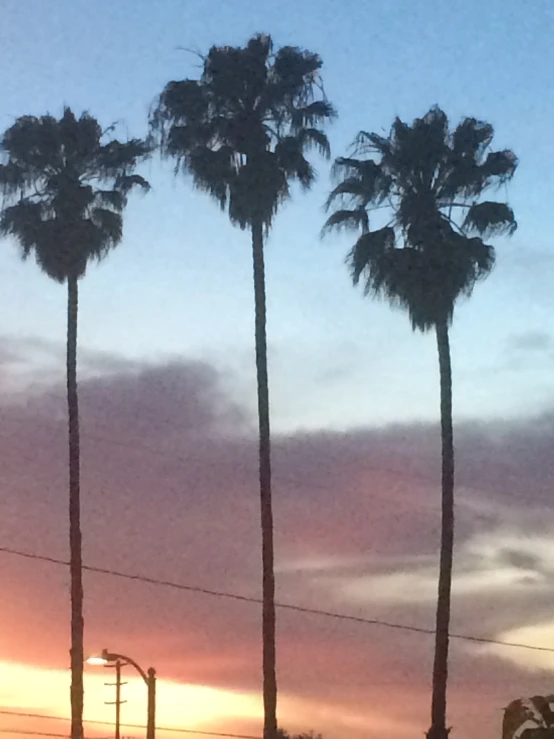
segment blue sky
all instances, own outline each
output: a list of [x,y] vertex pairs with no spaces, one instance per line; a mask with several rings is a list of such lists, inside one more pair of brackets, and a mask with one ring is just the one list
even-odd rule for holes
[[[452,336],[456,418],[484,421],[457,425],[458,484],[455,631],[551,647],[552,590],[551,501],[554,373],[553,127],[554,7],[551,0],[283,0],[272,5],[255,0],[212,3],[200,0],[3,0],[0,30],[0,127],[8,127],[19,114],[88,110],[106,125],[118,120],[120,136],[145,134],[148,106],[168,80],[198,74],[197,59],[182,47],[205,51],[212,43],[243,44],[253,32],[270,31],[277,45],[296,44],[321,53],[327,93],[341,115],[329,131],[334,156],[343,154],[359,129],[387,131],[395,115],[410,120],[438,102],[454,122],[466,114],[494,123],[497,148],[513,147],[521,162],[509,196],[521,227],[512,239],[497,242],[497,270],[457,311]],[[123,244],[99,267],[92,266],[81,288],[80,337],[84,370],[95,350],[162,365],[136,376],[131,372],[82,385],[85,552],[88,562],[246,594],[257,592],[258,564],[252,553],[258,530],[258,505],[248,494],[255,479],[255,446],[239,432],[227,438],[213,419],[236,418],[246,402],[255,410],[250,236],[231,227],[215,205],[155,161],[146,168],[153,192],[129,202]],[[366,299],[351,287],[343,262],[349,240],[318,237],[325,217],[322,206],[330,185],[328,163],[316,162],[321,178],[311,194],[299,196],[282,210],[266,247],[273,424],[278,430],[397,425],[339,435],[323,433],[275,437],[276,522],[281,600],[425,626],[433,624],[439,444],[423,421],[438,419],[438,372],[434,336],[413,335],[407,317]],[[60,481],[65,473],[65,418],[61,401],[66,294],[6,242],[0,244],[0,380],[13,381],[10,352],[32,357],[35,376],[50,383],[54,364],[61,374],[45,394],[2,410],[4,516],[0,536],[6,545],[65,557]],[[375,735],[401,738],[426,725],[431,644],[413,635],[292,619],[281,615],[283,695],[298,695],[311,727],[332,738],[374,730]],[[233,690],[235,698],[258,691],[257,633],[248,613],[147,591],[87,578],[87,641],[96,648],[104,646],[108,610],[113,644],[159,668],[160,678]],[[18,560],[1,569],[6,606],[1,612],[2,658],[50,668],[66,666],[67,635],[58,614],[66,607],[66,584],[59,571]],[[500,650],[489,660],[455,642],[451,672],[450,722],[468,735],[499,736],[502,706],[524,690],[528,696],[544,690],[544,672],[533,651]],[[44,707],[50,690],[53,714],[62,711],[57,673],[16,671],[12,662],[8,692],[13,706]],[[233,394],[224,393],[200,364],[162,364],[174,358],[205,359],[220,367]],[[404,695],[401,715],[390,717],[390,686]],[[88,709],[94,716],[106,695],[87,690]],[[524,417],[545,410],[541,425]],[[406,603],[408,580],[415,598]]]
[[[120,135],[143,135],[148,105],[169,79],[197,75],[198,60],[183,48],[205,50],[213,43],[243,44],[254,31],[271,32],[277,45],[295,44],[317,51],[323,56],[326,91],[341,115],[330,131],[333,155],[341,155],[359,129],[387,130],[395,114],[410,120],[438,102],[455,122],[463,114],[483,118],[495,124],[497,147],[512,146],[522,161],[509,195],[521,227],[510,242],[498,242],[498,267],[487,283],[478,287],[471,303],[459,307],[452,336],[458,416],[503,416],[533,412],[551,404],[554,259],[550,247],[554,178],[548,163],[554,160],[554,96],[552,87],[554,8],[549,1],[397,0],[322,2],[287,0],[272,4],[239,0],[216,5],[200,0],[129,0],[85,2],[81,0],[4,0],[0,42],[0,67],[3,76],[0,126],[7,127],[20,113],[59,113],[63,104],[88,110],[106,124],[121,120]],[[318,239],[329,178],[328,164],[316,162],[321,178],[311,194],[298,196],[279,216],[267,247],[270,340],[275,423],[278,428],[372,424],[437,417],[437,369],[433,336],[413,335],[406,317],[364,299],[351,288],[342,260],[349,245],[347,239]],[[92,268],[82,288],[81,338],[82,346],[160,362],[168,356],[205,357],[225,368],[236,391],[252,398],[252,291],[249,236],[231,227],[210,201],[156,162],[148,168],[154,191],[133,200],[127,212],[124,242],[103,266]],[[21,264],[14,248],[6,242],[0,252],[2,333],[64,341],[65,291],[42,276],[33,264]]]

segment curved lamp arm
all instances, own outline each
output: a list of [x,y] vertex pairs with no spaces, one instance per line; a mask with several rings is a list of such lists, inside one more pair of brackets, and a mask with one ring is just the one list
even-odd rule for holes
[[102,658],[107,662],[113,662],[120,660],[133,666],[148,686],[152,674],[155,674],[151,667],[147,674],[132,658],[121,654],[110,652],[105,648],[102,652]]

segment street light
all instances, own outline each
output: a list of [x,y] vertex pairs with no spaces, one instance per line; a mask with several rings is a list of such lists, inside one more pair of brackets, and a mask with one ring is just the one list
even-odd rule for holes
[[93,665],[107,665],[119,662],[123,665],[129,664],[135,668],[144,681],[148,690],[147,713],[147,722],[146,739],[155,739],[155,715],[156,693],[156,673],[155,669],[151,667],[145,672],[132,658],[103,649],[101,656],[92,656],[87,659],[87,663]]

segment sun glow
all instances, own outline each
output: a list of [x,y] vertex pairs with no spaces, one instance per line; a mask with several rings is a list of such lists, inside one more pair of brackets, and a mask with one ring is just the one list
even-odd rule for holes
[[[220,722],[225,719],[259,719],[261,712],[258,696],[197,685],[183,684],[159,679],[157,683],[157,723],[161,726],[198,728]],[[50,670],[46,668],[8,662],[0,662],[0,700],[5,709],[22,710],[63,718],[68,717],[68,701],[70,681],[69,670]],[[114,681],[113,671],[95,667],[85,667],[85,719],[114,722],[114,706],[105,705],[105,701],[114,700],[114,688],[104,685]],[[122,722],[144,725],[146,718],[146,687],[141,678],[133,675],[130,669],[125,669],[122,678],[127,684],[122,687],[122,698],[127,701],[122,707]]]
[[[479,647],[480,651],[488,653],[510,661],[521,667],[534,671],[538,670],[552,672],[554,671],[553,656],[551,652],[516,648],[510,649],[495,644]],[[540,648],[554,649],[554,621],[540,623],[523,626],[500,633],[495,637],[501,641],[516,644],[525,644]]]

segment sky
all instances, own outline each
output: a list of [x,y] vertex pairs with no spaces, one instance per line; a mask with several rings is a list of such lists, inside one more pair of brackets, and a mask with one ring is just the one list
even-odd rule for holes
[[[508,195],[520,226],[513,238],[496,241],[498,266],[469,302],[458,305],[452,332],[458,480],[458,526],[454,621],[457,632],[554,647],[551,484],[554,431],[554,311],[550,213],[554,189],[552,45],[554,10],[549,0],[411,0],[264,3],[242,0],[214,5],[201,1],[3,0],[0,33],[0,128],[8,127],[20,114],[87,110],[123,137],[145,135],[148,108],[167,81],[199,74],[194,50],[206,51],[211,44],[243,44],[253,32],[271,32],[275,43],[301,46],[322,54],[325,90],[340,114],[329,130],[333,156],[344,155],[359,129],[386,132],[396,115],[409,121],[439,103],[454,124],[466,114],[494,124],[496,148],[512,147],[521,161]],[[157,160],[144,167],[153,191],[132,199],[126,212],[123,242],[101,266],[92,266],[81,287],[80,318],[85,556],[92,565],[257,597],[259,589],[251,260],[248,235],[230,226],[216,206]],[[439,521],[438,371],[434,336],[413,334],[406,317],[352,289],[344,263],[348,237],[320,239],[325,197],[331,185],[329,163],[314,160],[320,178],[311,193],[297,195],[279,214],[267,244],[268,323],[272,414],[275,436],[275,500],[279,599],[285,602],[432,628]],[[258,612],[257,606],[88,573],[85,581],[87,649],[124,651],[159,670],[159,724],[208,730],[260,731]],[[62,558],[66,556],[63,374],[65,291],[20,259],[14,244],[4,241],[0,249],[2,327],[0,353],[2,506],[0,546]],[[432,640],[425,635],[279,611],[279,670],[284,724],[294,730],[313,729],[326,737],[401,736],[427,729]],[[64,732],[67,713],[68,576],[63,567],[1,553],[0,704],[7,710],[50,714],[50,721],[0,716],[0,728]],[[501,710],[513,697],[547,690],[554,662],[550,653],[453,642],[450,720],[459,733],[479,730],[487,739],[500,732]],[[87,667],[86,716],[112,719],[111,695],[99,668]],[[124,718],[142,723],[143,687],[130,676]]]

